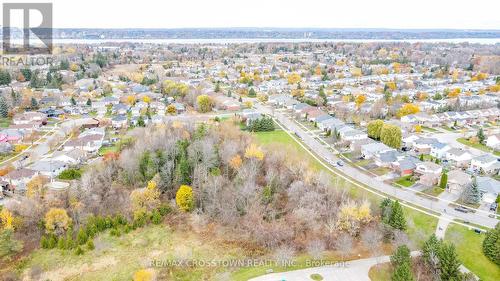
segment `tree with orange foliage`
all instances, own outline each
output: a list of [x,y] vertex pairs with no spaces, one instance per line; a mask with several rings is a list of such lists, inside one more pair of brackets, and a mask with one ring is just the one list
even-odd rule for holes
[[360,94],[356,96],[355,101],[356,107],[359,109],[361,106],[366,100],[366,96],[362,94]]

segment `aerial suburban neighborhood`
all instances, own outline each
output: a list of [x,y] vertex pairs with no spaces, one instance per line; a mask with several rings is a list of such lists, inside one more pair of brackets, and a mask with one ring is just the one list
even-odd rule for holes
[[[500,280],[500,32],[496,29],[413,29],[237,28],[121,29],[103,28],[54,28],[49,53],[10,54],[3,49],[0,71],[0,280],[191,280],[282,281],[300,280],[443,281]],[[13,29],[3,41],[22,37],[22,29]],[[26,56],[48,62],[39,64],[27,63]]]

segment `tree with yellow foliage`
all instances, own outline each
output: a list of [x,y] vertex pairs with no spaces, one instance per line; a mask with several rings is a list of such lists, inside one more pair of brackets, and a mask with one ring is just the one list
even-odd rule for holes
[[151,179],[145,188],[136,189],[131,192],[130,197],[132,205],[134,212],[144,212],[152,210],[159,206],[160,202],[159,198],[160,196],[160,192],[155,181]]
[[301,76],[297,73],[294,72],[294,73],[289,74],[287,77],[287,79],[288,83],[292,85],[293,84],[297,84],[301,82],[302,80]]
[[199,95],[196,100],[197,102],[197,108],[199,112],[203,113],[210,112],[212,109],[213,105],[213,101],[211,97],[207,95],[203,94],[204,95]]
[[385,87],[384,90],[388,90],[393,91],[397,89],[397,86],[395,82],[394,81],[390,81],[385,83]]
[[418,124],[414,126],[414,131],[417,133],[421,133],[422,131],[422,126]]
[[304,96],[305,92],[305,90],[303,89],[292,89],[291,91],[291,95],[296,98],[300,98]]
[[187,185],[181,185],[176,193],[176,203],[181,210],[187,212],[191,211],[194,207],[194,199],[193,192],[191,187]]
[[142,269],[135,272],[133,277],[133,281],[152,281],[153,279],[153,275],[151,271],[150,270]]
[[241,167],[242,163],[242,159],[240,155],[238,154],[237,154],[231,158],[229,162],[229,165],[232,169],[237,170]]
[[412,114],[415,114],[421,111],[418,105],[410,103],[405,103],[397,112],[397,116],[400,117]]
[[61,235],[71,226],[72,220],[67,214],[66,210],[59,208],[52,208],[45,214],[45,228],[48,233],[53,233],[57,235]]
[[144,96],[143,99],[144,102],[149,104],[150,102],[151,104],[151,97],[147,96]]
[[14,226],[13,224],[14,218],[12,214],[8,209],[4,207],[0,212],[0,229],[4,230],[7,229],[14,230]]
[[448,93],[447,97],[450,98],[454,98],[460,95],[461,91],[461,89],[459,88],[455,88],[450,91]]
[[132,73],[130,78],[133,82],[137,83],[141,83],[143,81],[144,77],[145,76],[141,73],[137,72],[133,73]]
[[174,115],[178,112],[177,111],[176,107],[172,104],[171,104],[167,106],[166,110],[167,114]]
[[350,71],[352,76],[357,77],[358,77],[362,76],[362,72],[361,68],[356,67],[352,67]]
[[366,96],[362,94],[360,94],[356,96],[355,101],[356,107],[359,109],[361,106],[366,100]]
[[70,70],[74,72],[77,72],[78,71],[80,67],[75,63],[71,63],[70,66]]
[[369,223],[372,219],[371,211],[369,202],[365,200],[360,204],[359,204],[352,200],[348,200],[348,201],[342,204],[340,208],[340,211],[336,225],[338,230],[346,231],[352,235],[356,235],[358,232],[362,224]]
[[133,106],[134,105],[136,101],[136,97],[132,95],[130,95],[126,97],[126,103],[130,105],[131,106]]
[[245,158],[250,159],[255,159],[260,161],[263,160],[264,156],[264,152],[262,151],[260,147],[259,147],[255,144],[252,143],[246,148],[245,153]]
[[47,184],[48,180],[46,177],[39,175],[40,176],[36,176],[27,183],[26,188],[27,189],[26,194],[28,198],[32,198],[43,199],[45,195],[46,191],[45,185]]

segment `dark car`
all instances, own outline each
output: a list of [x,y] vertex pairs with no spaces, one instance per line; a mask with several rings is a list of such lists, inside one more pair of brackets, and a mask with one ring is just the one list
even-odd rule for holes
[[455,210],[460,212],[467,213],[470,211],[466,208],[461,206],[458,207],[456,207]]

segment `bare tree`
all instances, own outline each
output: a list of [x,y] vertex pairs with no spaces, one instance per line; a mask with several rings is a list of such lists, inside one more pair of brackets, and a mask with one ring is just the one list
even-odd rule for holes
[[350,235],[346,233],[342,233],[337,239],[335,244],[336,248],[340,253],[342,258],[342,261],[344,261],[346,256],[347,256],[351,253],[353,246],[353,239]]
[[325,243],[321,240],[315,239],[317,240],[310,241],[307,246],[307,251],[310,256],[314,259],[321,259],[325,250]]

